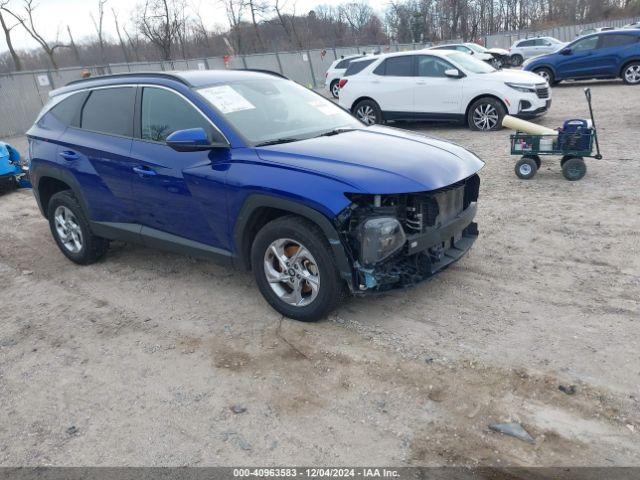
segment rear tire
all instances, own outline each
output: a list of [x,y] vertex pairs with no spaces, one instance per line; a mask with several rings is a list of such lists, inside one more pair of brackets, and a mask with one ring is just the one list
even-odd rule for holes
[[631,62],[623,67],[622,74],[621,76],[624,82],[629,85],[636,85],[640,84],[640,62],[636,61]]
[[521,66],[524,60],[521,54],[515,54],[511,56],[511,65],[516,67]]
[[494,98],[490,97],[484,97],[475,101],[469,108],[467,116],[467,122],[471,130],[484,131],[493,131],[502,129],[502,121],[506,113],[505,108],[501,102]]
[[354,113],[357,118],[367,125],[379,124],[382,123],[382,113],[380,108],[376,102],[372,100],[367,99],[361,101],[357,103],[353,110]]
[[531,157],[523,157],[515,164],[515,172],[517,177],[524,180],[528,180],[534,177],[538,169],[537,163],[535,159]]
[[269,222],[259,231],[254,240],[251,251],[251,264],[259,290],[270,305],[280,314],[293,319],[306,322],[317,321],[333,310],[343,295],[342,284],[330,246],[322,230],[314,224],[303,218],[295,216],[285,216]]
[[330,91],[332,95],[332,97],[336,99],[339,98],[339,80],[333,80],[330,85]]
[[586,165],[583,159],[578,157],[573,157],[565,160],[562,169],[563,175],[567,180],[572,181],[577,181],[581,179],[585,176],[587,170]]
[[54,194],[49,201],[47,215],[53,237],[63,254],[72,261],[78,264],[85,265],[91,264],[97,261],[107,252],[109,245],[109,240],[93,235],[88,222],[78,201],[71,190],[66,190]]

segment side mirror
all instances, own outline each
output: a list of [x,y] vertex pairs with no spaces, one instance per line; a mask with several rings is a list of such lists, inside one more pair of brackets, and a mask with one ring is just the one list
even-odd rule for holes
[[444,71],[444,75],[451,78],[455,78],[458,79],[463,77],[463,75],[458,69],[452,68],[453,69],[448,69]]
[[560,54],[565,55],[570,55],[572,54],[572,50],[569,48],[565,48],[560,51]]
[[184,152],[203,151],[210,150],[214,148],[226,148],[229,146],[225,143],[212,143],[203,128],[194,128],[190,129],[178,130],[168,136],[166,140],[166,144],[173,149],[179,152]]

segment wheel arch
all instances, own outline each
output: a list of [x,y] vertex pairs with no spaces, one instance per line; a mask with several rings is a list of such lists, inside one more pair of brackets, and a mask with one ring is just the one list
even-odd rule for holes
[[238,268],[245,270],[251,270],[250,255],[251,247],[256,234],[266,223],[280,217],[288,215],[297,215],[307,219],[319,227],[325,235],[334,255],[338,269],[342,278],[353,288],[353,270],[338,232],[330,220],[322,213],[312,208],[293,201],[263,194],[252,194],[245,201],[238,215],[233,232],[233,236],[235,247],[235,261]]
[[622,65],[619,70],[619,76],[623,78],[624,72],[624,71],[631,63],[640,62],[640,57],[634,57],[632,58],[627,60],[622,63]]
[[367,96],[361,96],[354,100],[353,102],[350,109],[351,113],[355,113],[355,109],[358,103],[365,100],[369,100],[374,102],[380,108],[379,104],[376,100],[371,97]]
[[498,95],[490,93],[485,93],[476,96],[469,101],[466,108],[465,113],[465,122],[468,126],[469,121],[468,120],[470,110],[472,105],[477,101],[483,98],[491,98],[498,101],[502,105],[505,110],[506,114],[509,114],[509,109],[505,102]]
[[51,198],[54,194],[64,190],[71,190],[77,199],[87,219],[90,219],[89,210],[83,195],[79,184],[75,177],[70,173],[59,169],[47,166],[38,166],[35,170],[31,172],[31,178],[33,190],[35,196],[42,215],[47,218],[48,205]]

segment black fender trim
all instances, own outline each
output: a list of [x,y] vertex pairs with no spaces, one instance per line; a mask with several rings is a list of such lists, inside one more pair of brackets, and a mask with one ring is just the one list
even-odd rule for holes
[[251,267],[249,261],[244,255],[242,250],[248,225],[257,209],[266,207],[286,211],[306,218],[316,224],[324,233],[332,249],[340,275],[348,283],[350,290],[354,290],[354,273],[350,262],[337,230],[326,216],[312,208],[293,201],[262,194],[251,194],[244,203],[240,211],[234,227],[233,235],[236,250],[236,254],[234,258],[237,268],[247,270]]
[[73,192],[81,207],[86,218],[90,219],[88,206],[82,193],[82,190],[78,181],[71,173],[61,168],[45,165],[38,165],[36,168],[30,171],[30,178],[32,185],[32,190],[39,208],[42,214],[46,218],[46,213],[39,197],[40,180],[44,177],[54,178],[68,185]]

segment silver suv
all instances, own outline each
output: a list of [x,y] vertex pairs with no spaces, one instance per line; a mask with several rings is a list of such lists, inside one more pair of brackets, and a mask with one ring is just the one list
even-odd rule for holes
[[552,53],[558,50],[565,44],[556,38],[550,37],[539,37],[537,38],[533,38],[517,40],[510,49],[510,57],[512,65],[516,66],[520,66],[526,59],[540,55]]

